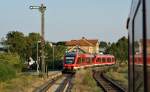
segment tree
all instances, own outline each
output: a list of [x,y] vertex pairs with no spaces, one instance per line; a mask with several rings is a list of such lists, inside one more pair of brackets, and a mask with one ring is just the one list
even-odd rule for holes
[[107,51],[111,54],[115,55],[116,59],[121,61],[122,62],[127,60],[128,58],[128,39],[125,37],[123,37],[119,39],[116,43],[112,43],[112,46],[111,44],[110,48],[107,49]]
[[103,41],[101,41],[99,47],[102,48],[107,48],[108,44],[107,46],[107,42]]
[[9,50],[14,53],[18,53],[21,57],[25,57],[25,53],[23,53],[26,49],[26,42],[24,34],[21,32],[16,31],[13,31],[9,32],[6,36],[7,41],[6,39],[4,43],[9,46]]
[[[27,56],[27,58],[32,57],[35,61],[36,59],[37,55],[36,57],[37,52],[37,45],[39,40],[40,42],[40,34],[38,33],[32,33],[34,32],[30,33],[29,34],[26,38],[27,45],[26,48],[26,53],[28,53]],[[41,45],[38,46],[39,48],[40,46]]]

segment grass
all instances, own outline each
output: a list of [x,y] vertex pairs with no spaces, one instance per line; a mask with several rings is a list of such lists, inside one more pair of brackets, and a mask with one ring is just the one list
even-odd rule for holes
[[92,72],[90,69],[84,70],[85,69],[78,71],[77,72],[75,75],[75,77],[73,81],[73,87],[72,92],[101,92],[101,90],[97,85],[95,80],[93,79]]
[[128,65],[124,63],[123,63],[118,66],[116,66],[108,70],[108,72],[106,74],[108,77],[120,84],[126,88],[128,87]]
[[16,73],[19,72],[20,72],[21,68],[21,61],[18,55],[16,54],[2,53],[0,53],[0,82],[9,80],[16,77]]
[[44,79],[38,77],[38,76],[27,75],[23,74],[19,73],[21,74],[17,74],[16,77],[10,80],[5,81],[1,82],[0,83],[0,91],[3,92],[31,92],[37,87],[44,83],[44,81],[45,81],[47,80],[42,80]]
[[14,78],[16,76],[16,72],[14,68],[8,64],[0,62],[0,81],[4,81]]

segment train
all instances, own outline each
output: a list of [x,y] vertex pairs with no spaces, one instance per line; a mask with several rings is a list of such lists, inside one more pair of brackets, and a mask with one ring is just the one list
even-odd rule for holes
[[128,44],[129,48],[128,61],[129,61],[128,65],[129,69],[128,70],[129,90],[127,91],[132,92],[150,92],[150,0],[132,0],[132,2],[128,19],[127,20],[127,26],[126,26],[128,30],[129,46]]
[[63,72],[75,72],[77,70],[84,68],[99,66],[108,65],[113,65],[117,62],[115,62],[115,57],[112,55],[107,55],[93,54],[83,53],[69,52],[70,53],[66,53],[64,57],[63,68]]

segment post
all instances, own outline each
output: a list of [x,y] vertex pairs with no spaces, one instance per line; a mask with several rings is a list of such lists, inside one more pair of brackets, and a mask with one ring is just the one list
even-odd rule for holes
[[36,60],[37,68],[37,74],[39,74],[38,67],[39,69],[38,60],[38,41],[37,43],[37,62]]
[[41,13],[41,49],[43,50],[41,50],[42,64],[42,73],[43,73],[47,72],[45,70],[45,62],[44,57],[45,59],[44,54],[44,46],[45,42],[44,35],[44,11],[45,13],[44,5],[42,3],[41,6],[39,9]]
[[38,9],[40,11],[41,15],[41,56],[42,70],[42,75],[44,75],[46,71],[44,70],[46,70],[45,67],[45,62],[44,57],[45,59],[44,54],[44,46],[45,42],[44,35],[44,14],[46,9],[46,5],[45,7],[42,3],[41,6],[30,6],[30,9]]
[[52,46],[53,50],[53,71],[54,69],[54,45]]
[[37,62],[36,61],[37,67],[37,74],[39,74],[39,56],[38,58],[39,54],[38,56],[39,49],[38,51],[39,46],[38,45],[40,42],[41,41],[37,41]]

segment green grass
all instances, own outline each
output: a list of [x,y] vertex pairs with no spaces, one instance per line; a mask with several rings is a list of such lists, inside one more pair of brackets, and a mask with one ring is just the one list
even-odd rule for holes
[[84,70],[77,71],[77,72],[73,81],[73,87],[72,92],[101,92],[101,90],[97,85],[95,80],[93,79],[92,72],[90,69],[86,70],[82,69]]
[[120,66],[116,66],[108,70],[108,72],[106,74],[108,77],[120,84],[127,88],[128,86],[128,65],[123,63],[123,64],[118,65]]
[[14,78],[15,78],[16,74],[16,73],[21,71],[21,65],[22,67],[21,61],[19,55],[10,53],[11,54],[7,53],[0,53],[0,83],[2,81],[6,81],[11,79]]
[[30,92],[27,90],[31,87],[33,87],[32,84],[37,81],[38,77],[34,76],[32,76],[21,74],[17,74],[16,77],[10,80],[5,81],[0,83],[0,90],[3,92]]
[[16,72],[14,68],[10,65],[5,63],[0,62],[0,81],[4,81],[14,78],[16,76]]

